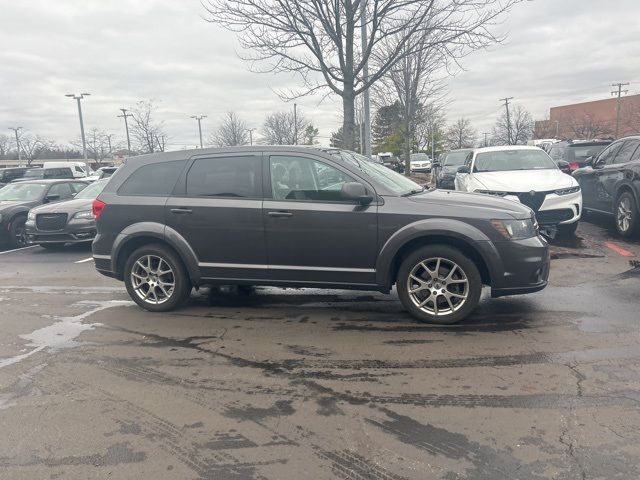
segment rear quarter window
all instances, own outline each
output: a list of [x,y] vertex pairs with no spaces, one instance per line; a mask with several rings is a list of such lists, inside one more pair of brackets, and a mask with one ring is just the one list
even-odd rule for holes
[[187,161],[185,160],[146,164],[134,171],[118,190],[118,195],[137,196],[169,196],[172,192],[175,185]]

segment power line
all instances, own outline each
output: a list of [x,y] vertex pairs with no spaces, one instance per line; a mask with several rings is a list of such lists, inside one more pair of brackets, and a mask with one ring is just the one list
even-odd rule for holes
[[513,99],[515,97],[508,97],[506,98],[498,100],[500,101],[504,101],[505,105],[506,112],[507,128],[507,133],[508,145],[512,145],[511,136],[511,125],[510,118],[509,105],[509,101]]
[[627,86],[630,84],[628,83],[616,83],[612,84],[613,87],[617,87],[617,90],[610,93],[614,96],[618,95],[617,96],[616,121],[616,125],[615,134],[616,139],[619,138],[620,113],[621,109],[621,98],[623,93],[626,94],[628,93],[628,90],[622,90],[622,86]]

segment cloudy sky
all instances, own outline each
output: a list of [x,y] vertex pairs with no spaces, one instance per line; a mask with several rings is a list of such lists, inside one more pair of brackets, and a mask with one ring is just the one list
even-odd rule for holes
[[[16,126],[63,143],[79,137],[76,105],[63,94],[74,92],[91,92],[83,105],[86,129],[101,128],[124,139],[122,120],[116,117],[119,108],[133,106],[138,99],[154,99],[159,106],[158,117],[164,121],[173,148],[194,147],[197,142],[197,125],[190,115],[209,115],[202,125],[206,136],[213,130],[226,110],[234,110],[253,127],[259,127],[267,112],[293,108],[279,99],[275,91],[297,87],[297,79],[287,75],[264,75],[252,73],[236,55],[238,44],[233,34],[203,20],[205,14],[199,0],[0,0],[1,29],[0,34],[0,127]],[[447,80],[449,91],[448,119],[469,117],[479,133],[489,131],[501,109],[498,98],[511,96],[541,119],[551,106],[609,97],[612,82],[631,81],[630,93],[640,93],[640,0],[535,0],[516,6],[495,30],[508,36],[506,42],[473,54],[463,61],[464,70]],[[322,144],[326,142],[339,123],[341,103],[334,98],[306,97],[297,102],[304,113],[320,130]]]

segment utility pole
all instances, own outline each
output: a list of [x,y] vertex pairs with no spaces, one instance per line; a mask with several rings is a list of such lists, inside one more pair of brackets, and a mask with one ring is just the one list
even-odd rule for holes
[[201,120],[208,117],[206,115],[203,115],[199,116],[191,116],[191,118],[196,119],[198,123],[199,134],[200,144],[200,148],[203,148],[202,127],[201,129]]
[[131,149],[130,138],[127,119],[129,117],[133,117],[133,114],[131,114],[127,113],[128,110],[124,108],[121,108],[122,114],[117,116],[119,118],[123,118],[124,120],[126,132],[127,142],[127,150],[129,155],[131,155]]
[[64,95],[67,97],[74,98],[77,102],[80,125],[82,142],[83,146],[83,157],[86,164],[88,162],[86,144],[82,112],[81,105],[81,100],[85,97],[90,95],[90,93],[81,93],[80,95],[70,94]]
[[253,131],[257,129],[255,128],[248,128],[247,131],[249,132],[250,138],[250,145],[253,146]]
[[620,115],[621,111],[621,97],[623,93],[626,94],[628,93],[628,90],[622,90],[622,86],[627,86],[630,84],[628,83],[616,83],[612,84],[613,87],[617,87],[617,90],[610,93],[614,96],[617,96],[616,121],[616,125],[615,134],[616,139],[619,138]]
[[506,110],[507,127],[507,131],[508,145],[512,145],[511,132],[511,125],[510,118],[509,105],[509,101],[513,99],[515,97],[507,97],[509,98],[500,99],[501,102],[504,101]]
[[[370,105],[370,96],[369,89],[366,89],[363,93],[363,135],[361,139],[363,154],[367,157],[371,158],[371,128]],[[367,0],[361,0],[361,30],[362,52],[366,52],[368,44],[367,19]],[[368,82],[369,73],[368,66],[368,61],[366,61],[363,66],[363,83]]]
[[559,120],[557,120],[555,121],[556,127],[556,131],[555,138],[557,139],[559,136]]
[[113,134],[107,134],[106,137],[108,141],[109,153],[111,156],[112,152],[112,140]]
[[15,134],[17,150],[18,152],[18,159],[20,165],[22,159],[21,155],[19,138],[19,134],[18,132],[23,128],[21,127],[9,127],[9,129],[13,130]]
[[294,120],[294,145],[298,145],[298,137],[297,118],[297,105],[295,102],[293,106]]
[[484,138],[484,146],[487,147],[488,145],[488,137],[489,133],[485,132],[483,132]]
[[433,124],[431,124],[431,158],[432,162],[435,161],[435,129]]

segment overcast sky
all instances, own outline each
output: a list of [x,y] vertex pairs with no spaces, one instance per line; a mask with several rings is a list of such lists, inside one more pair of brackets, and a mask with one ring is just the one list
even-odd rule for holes
[[[0,126],[5,129],[14,125],[63,143],[79,136],[76,105],[63,94],[89,91],[92,95],[83,102],[86,129],[99,127],[124,139],[123,120],[116,118],[120,107],[131,107],[140,99],[155,99],[159,106],[158,117],[164,121],[173,148],[194,147],[197,142],[197,124],[189,115],[208,114],[202,125],[206,136],[213,130],[226,110],[234,110],[253,127],[260,127],[266,112],[293,108],[281,101],[273,90],[296,88],[298,79],[287,75],[263,75],[250,72],[245,63],[236,57],[237,42],[233,34],[204,21],[200,0],[0,0],[0,45]],[[537,118],[543,118],[551,106],[610,97],[611,82],[631,81],[630,93],[640,93],[640,0],[536,0],[516,6],[495,31],[509,35],[505,43],[471,55],[462,61],[465,68],[447,81],[449,88],[448,120],[469,116],[479,133],[488,132],[501,110],[498,98],[512,96]],[[335,98],[308,97],[298,101],[299,107],[318,128],[324,145],[340,122],[341,103]]]

